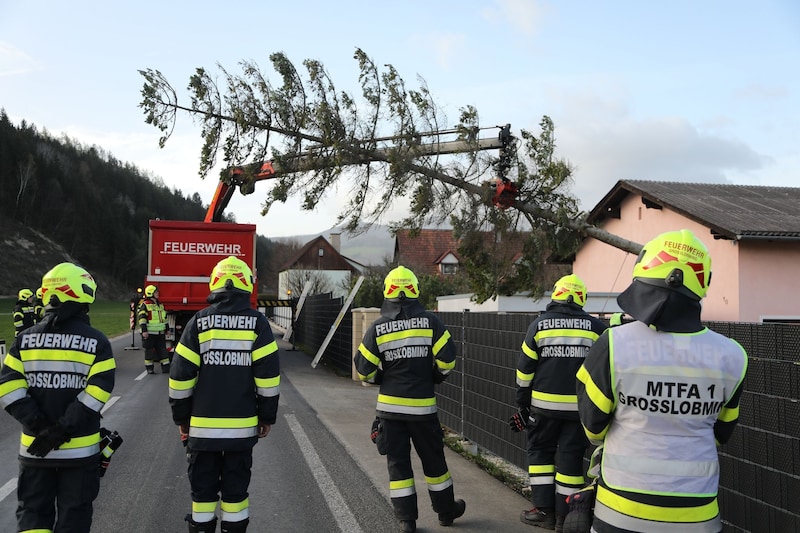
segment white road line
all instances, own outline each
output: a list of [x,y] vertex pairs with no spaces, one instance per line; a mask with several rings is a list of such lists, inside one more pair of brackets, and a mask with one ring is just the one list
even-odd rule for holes
[[105,413],[116,401],[120,399],[120,396],[114,396],[109,399],[101,410],[101,415]]
[[0,501],[4,500],[7,496],[15,491],[17,487],[17,478],[15,477],[10,479],[7,483],[0,488]]
[[146,375],[148,375],[146,370],[139,375],[135,378],[135,380],[139,380],[143,379]]
[[322,493],[341,531],[349,533],[364,533],[358,523],[332,479],[325,468],[308,437],[294,415],[287,413],[284,417],[304,456],[306,461],[319,485]]

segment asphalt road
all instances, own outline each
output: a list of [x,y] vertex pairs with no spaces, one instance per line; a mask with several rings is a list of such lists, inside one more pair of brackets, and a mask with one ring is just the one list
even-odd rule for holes
[[[254,465],[250,491],[251,532],[325,532],[370,533],[397,530],[389,503],[340,443],[319,420],[315,412],[287,379],[282,381],[279,421],[267,437],[254,448]],[[143,351],[123,349],[132,345],[129,334],[113,341],[117,368],[115,389],[104,413],[103,426],[119,431],[125,442],[113,457],[107,474],[101,481],[101,493],[96,502],[92,533],[166,533],[187,531],[184,519],[191,506],[185,454],[170,416],[167,392],[167,376],[163,374],[147,375],[143,373]],[[0,413],[0,532],[16,532],[15,511],[19,425],[10,415]]]

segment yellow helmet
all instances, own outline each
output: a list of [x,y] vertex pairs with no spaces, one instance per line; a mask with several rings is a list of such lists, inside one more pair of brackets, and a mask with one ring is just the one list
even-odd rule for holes
[[95,280],[85,269],[72,263],[66,262],[57,265],[44,275],[41,286],[43,303],[47,304],[54,298],[63,303],[69,301],[91,304],[95,301],[97,286]]
[[640,253],[633,270],[633,279],[646,283],[676,290],[696,300],[701,300],[706,294],[711,280],[711,259],[707,247],[689,230],[685,229],[663,233],[646,244]]
[[28,288],[24,288],[18,291],[18,300],[22,301],[26,300],[35,294],[29,289]]
[[42,293],[42,289],[40,286],[36,291],[36,298],[40,300],[41,300],[43,295]]
[[149,298],[154,296],[155,293],[158,289],[158,287],[154,285],[147,285],[149,286],[145,287],[144,292],[145,296]]
[[564,301],[568,303],[573,303],[582,308],[586,304],[587,292],[584,282],[579,277],[574,274],[570,274],[559,279],[555,284],[552,292],[551,299],[555,301]]
[[394,299],[399,298],[401,294],[410,299],[417,299],[419,295],[419,287],[417,278],[411,270],[401,265],[389,272],[384,281],[384,287],[383,296],[387,299]]
[[229,289],[234,289],[250,293],[254,291],[254,281],[252,272],[250,268],[245,262],[235,256],[230,256],[218,262],[211,273],[209,284],[209,288],[211,292]]

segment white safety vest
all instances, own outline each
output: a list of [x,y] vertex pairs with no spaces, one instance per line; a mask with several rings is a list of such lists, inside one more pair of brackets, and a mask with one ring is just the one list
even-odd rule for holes
[[[609,344],[614,394],[617,402],[613,421],[606,436],[602,464],[603,479],[609,487],[634,492],[668,496],[716,497],[718,490],[719,464],[713,428],[720,411],[729,400],[743,378],[746,367],[746,353],[738,343],[708,329],[688,334],[658,332],[639,321],[609,330]],[[621,521],[622,516],[604,509],[611,524],[638,531],[635,522]],[[718,531],[720,527],[718,518],[693,529],[688,523],[686,531]]]

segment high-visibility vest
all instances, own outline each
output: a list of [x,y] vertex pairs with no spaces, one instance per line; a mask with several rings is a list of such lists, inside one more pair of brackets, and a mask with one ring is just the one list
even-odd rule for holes
[[148,333],[158,334],[163,333],[166,329],[166,311],[163,305],[157,300],[153,298],[146,298],[141,301],[139,305],[139,311],[138,313],[140,326],[144,325]]
[[[717,498],[719,475],[719,464],[713,426],[717,420],[735,419],[739,409],[726,410],[726,404],[745,378],[747,355],[737,342],[705,328],[699,332],[686,334],[658,332],[639,321],[609,329],[609,346],[616,405],[613,420],[606,436],[602,462],[602,483],[598,488],[595,516],[608,524],[633,531],[663,531],[680,521],[682,533],[715,533],[721,530]],[[697,506],[677,508],[667,503],[669,498],[676,497],[697,497]],[[619,494],[616,490],[636,493],[642,497],[634,501]]]

